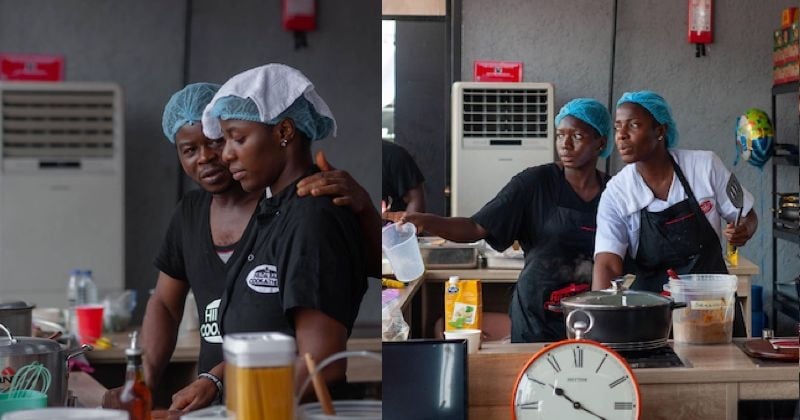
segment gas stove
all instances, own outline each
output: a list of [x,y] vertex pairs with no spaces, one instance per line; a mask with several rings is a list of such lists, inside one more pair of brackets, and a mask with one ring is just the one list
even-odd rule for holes
[[670,346],[665,346],[656,349],[633,351],[618,351],[619,354],[627,361],[631,368],[637,369],[644,368],[658,368],[681,367],[685,367],[685,365]]

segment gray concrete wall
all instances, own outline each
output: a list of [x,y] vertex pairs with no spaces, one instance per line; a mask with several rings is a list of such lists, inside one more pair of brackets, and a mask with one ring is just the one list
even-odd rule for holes
[[[270,62],[282,62],[302,69],[331,107],[339,124],[339,138],[322,141],[317,147],[324,149],[335,166],[347,169],[367,188],[377,206],[380,199],[380,59],[380,4],[369,0],[347,1],[347,8],[319,1],[318,30],[308,35],[309,48],[295,51],[292,34],[281,30],[280,2],[245,1],[223,2],[204,0],[185,2],[146,0],[131,2],[107,2],[96,0],[0,0],[0,52],[58,54],[65,56],[66,70],[65,79],[73,81],[114,81],[121,84],[125,92],[126,214],[125,243],[126,251],[125,286],[144,291],[154,286],[157,272],[152,264],[177,199],[181,173],[173,147],[166,142],[161,131],[161,113],[169,95],[182,87],[187,4],[192,4],[188,80],[224,82],[227,78],[245,69]],[[378,284],[372,280],[367,305],[362,306],[362,323],[378,325]]]
[[[612,95],[615,102],[624,91],[650,89],[662,93],[672,106],[681,135],[680,148],[714,150],[754,195],[761,223],[759,231],[741,253],[760,267],[763,274],[755,278],[755,282],[765,286],[767,307],[771,286],[771,169],[768,165],[763,172],[747,164],[732,165],[735,157],[733,130],[736,117],[752,106],[770,111],[772,31],[780,25],[780,10],[797,4],[787,0],[763,3],[754,10],[752,2],[742,0],[715,2],[715,42],[707,48],[708,57],[694,58],[694,46],[686,42],[686,2],[668,2],[653,0],[619,0]],[[605,103],[608,97],[612,51],[613,1],[573,0],[546,1],[498,0],[488,7],[481,1],[463,0],[462,55],[461,67],[464,80],[472,79],[472,62],[477,59],[523,61],[524,65],[524,81],[551,81],[555,86],[557,109],[570,99],[581,96],[593,97]],[[779,135],[795,143],[797,136],[797,95],[778,98]],[[780,280],[787,281],[800,273],[797,244],[779,243]],[[784,191],[797,191],[797,168],[782,168],[778,180]],[[620,168],[619,159],[613,159],[613,173]]]

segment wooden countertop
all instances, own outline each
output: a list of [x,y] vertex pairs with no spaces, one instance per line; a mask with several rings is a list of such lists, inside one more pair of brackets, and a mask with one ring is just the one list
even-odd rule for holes
[[[97,350],[85,353],[88,360],[93,364],[123,364],[126,360],[124,353],[125,344],[129,342],[128,332],[112,333],[107,335],[114,345],[111,349]],[[199,332],[193,331],[179,335],[175,350],[169,362],[173,363],[196,363],[198,359],[200,342]],[[369,382],[381,380],[381,369],[376,369],[377,362],[366,358],[352,358],[348,363],[348,380],[352,382]],[[381,353],[381,341],[379,337],[373,338],[350,338],[347,343],[347,350],[352,351],[362,350]]]
[[[642,418],[692,419],[697,418],[736,418],[737,400],[789,400],[798,398],[798,375],[800,368],[797,363],[762,362],[748,357],[735,344],[717,345],[684,345],[671,343],[672,347],[687,367],[634,369],[642,394]],[[513,391],[513,384],[517,374],[532,355],[543,347],[543,343],[529,344],[487,344],[477,353],[469,356],[469,389],[470,417],[486,419],[508,418],[510,397]]]
[[[448,269],[426,270],[424,276],[426,280],[437,281],[446,281],[449,277],[454,275],[465,279],[476,278],[486,282],[508,282],[508,280],[516,281],[520,273],[519,269],[476,268],[474,269]],[[728,266],[729,273],[737,276],[744,275],[755,275],[759,273],[759,267],[747,259],[739,255],[739,264],[736,266]]]

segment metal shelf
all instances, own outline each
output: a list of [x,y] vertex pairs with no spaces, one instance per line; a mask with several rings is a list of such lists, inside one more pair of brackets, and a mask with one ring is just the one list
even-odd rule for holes
[[773,235],[778,238],[798,243],[800,244],[800,232],[776,226],[773,226]]
[[785,292],[779,290],[775,290],[773,296],[775,308],[773,308],[796,321],[800,321],[800,301],[797,297]]
[[789,82],[791,83],[786,83],[778,85],[772,86],[772,95],[777,95],[791,93],[798,93],[800,86],[800,82]]

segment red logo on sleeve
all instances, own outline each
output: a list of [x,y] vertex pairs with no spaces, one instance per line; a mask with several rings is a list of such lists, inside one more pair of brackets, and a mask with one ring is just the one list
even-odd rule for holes
[[704,214],[708,214],[713,208],[714,207],[713,203],[709,200],[704,200],[700,205],[700,207]]

